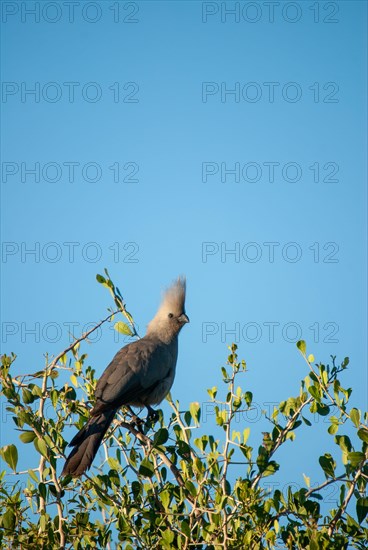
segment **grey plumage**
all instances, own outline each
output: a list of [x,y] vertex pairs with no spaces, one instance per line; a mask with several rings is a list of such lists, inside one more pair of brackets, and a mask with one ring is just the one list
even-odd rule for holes
[[97,384],[95,394],[95,404],[90,413],[90,417],[86,424],[76,435],[69,444],[74,448],[68,457],[61,475],[81,476],[90,467],[101,443],[118,409],[124,405],[141,407],[145,406],[152,413],[151,405],[159,404],[166,396],[170,390],[174,380],[178,351],[178,335],[181,329],[189,320],[185,313],[185,303],[186,283],[184,277],[179,277],[165,293],[159,309],[147,328],[147,334],[141,339],[131,343],[121,349],[115,356],[102,375]]

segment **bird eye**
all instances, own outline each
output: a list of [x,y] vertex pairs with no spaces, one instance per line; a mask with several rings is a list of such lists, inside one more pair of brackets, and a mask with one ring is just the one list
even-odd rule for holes
[[169,313],[168,316],[169,318],[173,318],[173,313]]

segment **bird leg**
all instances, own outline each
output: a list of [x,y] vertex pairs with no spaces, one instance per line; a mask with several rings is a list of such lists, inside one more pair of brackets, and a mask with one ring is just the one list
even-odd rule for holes
[[159,417],[159,413],[155,410],[149,405],[146,405],[147,411],[148,409],[148,414],[146,422],[150,421],[154,422],[154,423],[158,421]]
[[128,409],[132,416],[131,424],[136,425],[139,430],[141,431],[141,427],[143,423],[143,420],[137,416],[130,406],[128,405],[126,405],[127,410]]

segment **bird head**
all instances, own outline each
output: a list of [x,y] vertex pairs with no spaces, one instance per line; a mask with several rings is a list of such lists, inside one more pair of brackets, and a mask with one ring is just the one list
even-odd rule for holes
[[189,322],[189,319],[185,312],[186,278],[181,275],[165,292],[161,304],[155,316],[149,324],[147,330],[147,334],[155,333],[160,337],[166,340],[169,339],[178,334],[182,327]]

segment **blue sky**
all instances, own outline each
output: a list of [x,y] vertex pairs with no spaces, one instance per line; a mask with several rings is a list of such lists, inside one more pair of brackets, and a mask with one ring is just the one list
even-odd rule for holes
[[[352,405],[367,410],[366,189],[366,2],[318,2],[287,2],[280,2],[272,15],[263,1],[256,8],[237,2],[103,2],[77,6],[72,15],[61,1],[46,9],[38,2],[3,2],[2,117],[2,351],[19,355],[15,367],[20,374],[41,369],[46,351],[53,355],[68,345],[71,322],[77,337],[87,324],[101,319],[112,302],[94,277],[107,266],[143,333],[158,304],[161,292],[178,274],[185,273],[188,280],[187,312],[192,322],[181,332],[179,361],[173,394],[185,408],[192,401],[207,402],[206,389],[220,382],[219,368],[226,360],[228,346],[235,338],[250,370],[243,382],[261,409],[298,392],[300,379],[307,374],[294,342],[303,337],[318,361],[327,362],[331,353],[341,360],[348,354],[352,362],[341,383],[353,388]],[[317,458],[331,444],[322,430],[304,430],[308,451],[300,441],[286,451],[297,457],[280,475],[284,482],[302,483],[301,471],[321,481]],[[94,343],[85,346],[89,361],[100,375],[121,345],[107,325]],[[11,420],[3,425],[2,444],[17,440]],[[259,445],[261,424],[252,423],[252,444]]]

